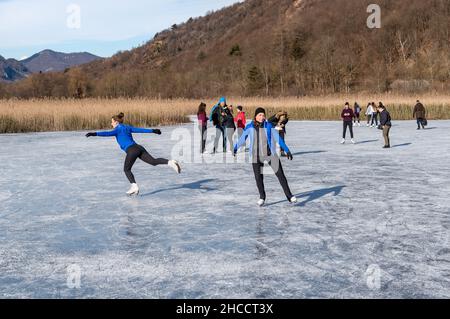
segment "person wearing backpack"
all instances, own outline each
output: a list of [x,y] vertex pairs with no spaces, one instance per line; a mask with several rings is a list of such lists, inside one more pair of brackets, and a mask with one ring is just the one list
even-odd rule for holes
[[214,148],[211,154],[215,154],[218,150],[220,138],[222,136],[223,141],[222,144],[223,151],[225,154],[226,150],[226,144],[225,129],[222,124],[223,122],[223,115],[222,115],[227,106],[226,98],[222,97],[219,101],[212,109],[210,116],[210,120],[216,128],[216,133],[214,143]]

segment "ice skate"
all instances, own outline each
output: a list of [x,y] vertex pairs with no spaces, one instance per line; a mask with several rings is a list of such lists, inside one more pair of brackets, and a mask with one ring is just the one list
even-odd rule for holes
[[179,175],[181,172],[181,168],[180,164],[176,161],[174,160],[170,160],[168,164],[168,166],[175,170]]
[[259,207],[261,207],[265,204],[265,200],[261,199],[259,199],[257,203]]
[[137,184],[136,183],[132,183],[130,188],[127,192],[126,194],[129,196],[137,195],[136,196],[139,194],[139,188]]

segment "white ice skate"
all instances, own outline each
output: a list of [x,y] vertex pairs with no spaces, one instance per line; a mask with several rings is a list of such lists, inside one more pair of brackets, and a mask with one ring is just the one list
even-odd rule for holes
[[181,172],[181,168],[180,164],[176,161],[174,160],[170,160],[168,164],[168,166],[175,170],[179,175]]
[[129,196],[138,195],[139,193],[139,188],[137,184],[136,183],[132,183],[134,184],[131,184],[131,186],[129,190],[126,194]]
[[345,144],[345,139],[342,139],[341,144]]
[[290,202],[294,204],[298,202],[297,198],[294,196],[290,199]]
[[351,139],[351,143],[353,144],[357,144],[356,143],[354,139]]
[[258,205],[258,206],[262,207],[265,203],[265,200],[261,199],[259,199],[257,203]]

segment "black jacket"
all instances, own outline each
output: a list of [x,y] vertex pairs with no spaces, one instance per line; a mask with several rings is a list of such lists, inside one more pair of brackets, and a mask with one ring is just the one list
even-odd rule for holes
[[232,129],[236,129],[235,122],[234,124],[234,119],[233,114],[229,111],[231,110],[226,109],[225,111],[224,109],[225,116],[223,117],[222,126],[225,128]]
[[383,110],[380,114],[380,124],[383,126],[392,126],[390,113],[387,110]]

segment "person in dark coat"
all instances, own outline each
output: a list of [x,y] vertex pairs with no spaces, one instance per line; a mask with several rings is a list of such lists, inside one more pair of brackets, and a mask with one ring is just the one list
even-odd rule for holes
[[417,130],[423,129],[425,129],[424,120],[425,122],[426,116],[426,110],[423,104],[418,100],[417,99],[417,103],[414,108],[413,113],[413,119],[414,117],[417,121]]
[[230,149],[229,151],[232,153],[234,149],[234,145],[233,138],[236,128],[234,121],[233,111],[233,107],[234,106],[230,105],[225,108],[224,109],[222,115],[223,120],[222,125],[225,131],[226,140],[226,144],[228,144]]
[[390,132],[392,125],[390,113],[388,112],[382,102],[380,102],[378,107],[378,111],[380,114],[380,127],[383,131],[383,135],[385,142],[384,148],[386,149],[391,147],[390,140]]
[[347,128],[349,128],[351,137],[351,141],[354,145],[355,143],[354,139],[353,124],[353,119],[355,116],[353,111],[350,107],[350,104],[347,102],[344,109],[341,114],[341,118],[343,119],[343,138],[341,142],[341,144],[345,144],[345,140],[346,136]]
[[213,106],[210,116],[210,120],[216,128],[216,132],[212,154],[218,153],[220,137],[222,136],[223,141],[222,145],[223,149],[223,152],[226,152],[226,144],[225,129],[222,124],[223,122],[223,118],[222,114],[227,107],[227,102],[225,97],[222,97],[217,104]]

